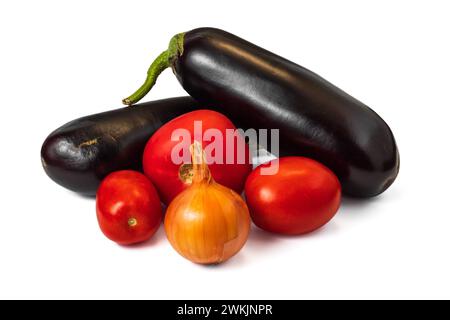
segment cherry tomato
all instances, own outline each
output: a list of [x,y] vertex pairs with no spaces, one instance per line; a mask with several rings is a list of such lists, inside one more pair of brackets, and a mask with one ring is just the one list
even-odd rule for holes
[[[341,186],[333,172],[323,165],[311,159],[300,157],[286,157],[273,160],[256,168],[248,177],[245,187],[245,193],[251,216],[255,224],[266,231],[290,235],[303,234],[314,230],[322,226],[332,219],[339,207],[341,196]],[[265,175],[262,169],[278,164],[278,172],[273,175]]]
[[[180,116],[163,125],[149,140],[145,148],[143,156],[143,168],[145,173],[155,185],[163,202],[168,205],[172,199],[191,184],[191,166],[183,162],[174,163],[171,156],[174,149],[185,138],[172,139],[172,135],[178,128],[186,131],[190,137],[186,143],[187,147],[196,140],[201,142],[206,154],[206,159],[213,178],[220,184],[232,189],[240,194],[244,188],[246,178],[253,168],[249,160],[249,149],[242,136],[238,135],[233,138],[233,143],[227,143],[226,134],[227,129],[236,129],[232,122],[225,116],[217,112],[209,110],[197,110]],[[204,135],[210,128],[223,136],[222,141]],[[214,146],[220,146],[223,153],[207,152],[207,146],[214,142],[214,145],[209,148],[214,150]],[[245,146],[240,154],[245,158],[238,163],[238,144]],[[200,137],[195,136],[194,122],[201,123],[201,130],[196,130],[200,133]],[[187,158],[190,162],[190,151],[186,149]],[[182,149],[178,154],[185,158],[185,153]],[[232,159],[231,163],[227,163],[227,156]],[[234,152],[233,158],[230,152]]]
[[123,245],[127,245],[144,241],[150,238],[157,230],[160,225],[162,218],[161,204],[156,190],[148,178],[144,175],[138,172],[130,170],[124,170],[111,173],[102,181],[97,191],[96,206],[97,216],[100,227],[105,236],[111,240]]

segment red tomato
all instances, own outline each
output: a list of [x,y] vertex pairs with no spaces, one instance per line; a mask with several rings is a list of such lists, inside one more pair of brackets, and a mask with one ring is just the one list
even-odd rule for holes
[[[190,136],[186,143],[188,147],[195,140],[201,142],[206,154],[208,166],[215,181],[235,191],[240,194],[243,190],[246,178],[252,169],[249,159],[249,147],[240,135],[233,138],[233,144],[227,143],[226,134],[227,129],[236,129],[232,122],[225,116],[217,112],[209,110],[197,110],[178,117],[163,125],[149,140],[145,148],[143,156],[143,167],[145,174],[149,177],[156,187],[163,202],[168,205],[173,198],[190,185],[189,174],[189,166],[182,163],[174,163],[171,157],[173,149],[185,138],[172,141],[172,135],[176,129],[184,129]],[[208,129],[212,129],[223,136],[222,141],[203,136]],[[244,145],[243,155],[245,159],[238,164],[238,142]],[[222,155],[214,152],[208,153],[206,147],[213,143],[210,149],[214,149],[214,145],[220,146],[223,151]],[[201,127],[200,137],[194,136],[194,121],[201,121]],[[233,162],[227,164],[227,153]],[[212,163],[214,157],[221,158],[216,163]],[[190,152],[187,148],[187,158],[190,162]],[[180,156],[186,156],[185,152],[181,151]],[[230,156],[233,151],[234,157]]]
[[123,245],[127,245],[144,241],[150,238],[157,230],[161,223],[162,217],[161,203],[156,190],[148,178],[144,175],[138,172],[129,170],[124,170],[111,173],[102,181],[97,192],[96,205],[97,216],[100,228],[105,235],[111,240]]
[[[291,235],[302,234],[312,231],[322,226],[332,219],[339,207],[341,196],[341,186],[333,172],[323,165],[311,159],[300,157],[284,157],[259,166],[250,174],[246,182],[245,189],[246,198],[253,221],[256,225],[265,230],[272,232]],[[261,170],[278,163],[279,167],[277,174],[264,176]]]

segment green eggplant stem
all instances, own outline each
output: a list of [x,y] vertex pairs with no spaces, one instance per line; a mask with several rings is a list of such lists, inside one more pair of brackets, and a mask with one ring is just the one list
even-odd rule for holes
[[144,97],[152,88],[156,82],[159,75],[167,68],[171,66],[175,59],[183,54],[183,49],[184,33],[180,33],[172,37],[170,41],[168,49],[160,54],[152,63],[149,68],[147,72],[147,77],[145,81],[142,86],[138,89],[130,96],[122,100],[123,104],[128,105],[132,105],[136,103]]

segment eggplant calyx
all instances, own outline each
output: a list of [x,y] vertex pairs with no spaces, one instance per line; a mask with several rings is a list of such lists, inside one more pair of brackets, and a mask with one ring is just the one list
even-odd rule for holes
[[132,105],[136,103],[144,97],[152,88],[155,84],[158,77],[164,70],[172,65],[177,58],[183,54],[184,46],[184,33],[179,33],[172,37],[169,43],[168,49],[160,54],[152,63],[149,68],[147,72],[147,77],[143,85],[130,96],[122,100],[122,103],[126,105]]

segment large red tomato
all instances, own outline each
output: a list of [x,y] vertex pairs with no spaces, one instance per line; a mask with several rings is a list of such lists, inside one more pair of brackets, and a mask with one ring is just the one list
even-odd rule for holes
[[161,204],[156,190],[148,178],[144,175],[138,172],[130,170],[123,170],[109,174],[101,183],[97,191],[96,206],[97,216],[100,228],[106,237],[120,244],[126,245],[144,241],[151,237],[156,231],[160,225],[162,218],[162,213]]
[[[168,205],[173,198],[190,185],[190,173],[191,165],[184,162],[174,164],[172,152],[190,161],[189,145],[196,140],[201,142],[206,154],[206,159],[213,178],[219,183],[239,193],[243,191],[246,178],[252,169],[249,159],[249,149],[242,136],[237,135],[227,142],[226,135],[228,130],[237,130],[232,122],[225,116],[217,112],[209,110],[197,110],[180,116],[163,125],[149,140],[145,148],[143,156],[143,168],[145,173],[155,185],[163,202]],[[180,142],[184,142],[188,149],[179,149]],[[243,146],[243,150],[238,151],[238,145]],[[182,132],[189,134],[188,139]],[[218,135],[222,135],[222,140],[218,139]],[[193,130],[195,125],[198,130]]]
[[[250,174],[246,182],[245,189],[246,200],[254,223],[261,228],[271,232],[292,235],[310,232],[322,226],[332,219],[339,207],[341,196],[341,186],[333,172],[323,165],[311,159],[300,157],[284,157],[259,166]],[[270,166],[274,167],[278,164],[278,173],[271,175],[265,174],[264,170]]]

